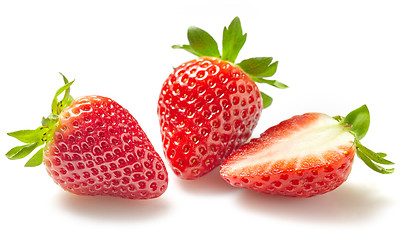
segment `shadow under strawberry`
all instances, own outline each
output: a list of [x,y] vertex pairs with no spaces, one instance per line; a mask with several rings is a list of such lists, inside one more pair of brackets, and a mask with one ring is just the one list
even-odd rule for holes
[[216,195],[226,194],[240,190],[240,189],[233,188],[229,185],[220,177],[219,173],[219,169],[214,169],[208,174],[200,178],[189,181],[184,180],[179,178],[176,178],[177,185],[187,192],[192,194],[196,194],[205,195],[205,194]]
[[56,195],[57,203],[61,209],[79,216],[84,217],[103,222],[106,220],[116,222],[139,221],[143,222],[148,220],[151,221],[164,215],[172,214],[170,213],[171,208],[171,203],[164,198],[158,198],[151,201],[132,201],[129,199],[117,198],[110,196],[97,196],[93,197],[85,196],[80,196],[60,191],[60,193]]
[[385,208],[391,208],[391,203],[389,199],[379,195],[378,191],[368,184],[363,185],[347,184],[329,194],[322,195],[311,198],[290,198],[278,195],[269,195],[258,192],[250,191],[243,191],[238,197],[237,201],[240,208],[244,208],[247,211],[252,211],[258,214],[273,218],[279,218],[286,221],[290,220],[293,221],[317,223],[334,223],[345,224],[355,222],[360,224],[373,218]]

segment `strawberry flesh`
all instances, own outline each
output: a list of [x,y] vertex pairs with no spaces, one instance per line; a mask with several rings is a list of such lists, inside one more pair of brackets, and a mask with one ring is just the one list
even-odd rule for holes
[[235,186],[242,187],[265,193],[299,197],[310,197],[332,191],[345,181],[350,173],[355,153],[354,136],[341,126],[332,118],[322,113],[307,113],[307,114],[295,116],[265,131],[259,138],[253,139],[248,143],[243,145],[224,162],[221,167],[221,175],[226,181]]

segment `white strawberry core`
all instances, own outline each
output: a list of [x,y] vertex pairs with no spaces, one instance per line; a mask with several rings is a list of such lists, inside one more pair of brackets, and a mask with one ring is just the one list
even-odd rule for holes
[[[269,171],[273,168],[284,168],[288,170],[294,170],[304,168],[308,166],[317,166],[329,164],[331,159],[327,156],[332,156],[340,154],[344,154],[344,149],[352,148],[354,136],[346,130],[335,120],[329,116],[324,114],[319,114],[319,117],[302,127],[294,130],[292,133],[281,138],[274,139],[272,144],[265,148],[260,149],[257,147],[249,154],[237,156],[239,161],[230,166],[230,172],[242,171],[244,168],[253,169],[254,173]],[[280,171],[280,169],[275,169],[275,171]]]

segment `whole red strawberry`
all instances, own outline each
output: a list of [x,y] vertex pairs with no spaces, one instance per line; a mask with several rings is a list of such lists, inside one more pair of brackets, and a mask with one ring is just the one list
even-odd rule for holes
[[[158,197],[165,192],[168,184],[168,177],[165,165],[134,117],[125,109],[109,98],[98,96],[85,96],[73,100],[69,93],[70,86],[73,82],[68,82],[63,75],[66,85],[58,90],[52,104],[52,114],[47,118],[43,119],[42,126],[34,130],[25,130],[8,133],[10,135],[28,144],[11,149],[6,155],[9,159],[20,159],[26,156],[37,147],[46,144],[24,165],[30,167],[39,165],[43,162],[49,174],[58,185],[70,192],[82,195],[107,195],[133,199],[146,199]],[[64,98],[60,101],[56,98],[65,91]]]
[[243,145],[222,164],[220,173],[223,178],[233,186],[246,188],[260,192],[296,197],[310,197],[332,191],[344,183],[350,173],[355,153],[371,168],[376,171],[384,174],[392,173],[394,169],[386,169],[376,164],[394,164],[383,158],[387,155],[383,153],[376,153],[363,146],[359,141],[365,136],[370,124],[370,117],[368,108],[364,105],[344,117],[337,116],[333,118],[325,114],[319,113],[309,113],[295,116],[268,129],[258,138],[253,139],[248,143]]
[[175,174],[184,179],[194,179],[202,176],[221,164],[221,162],[243,143],[248,140],[260,117],[262,109],[270,105],[272,101],[270,97],[260,91],[254,82],[267,83],[279,88],[286,88],[287,86],[277,81],[264,79],[271,76],[275,73],[278,62],[271,63],[272,57],[264,57],[247,59],[236,65],[235,60],[246,39],[246,34],[243,34],[239,18],[235,18],[228,28],[224,28],[222,56],[220,55],[217,44],[209,34],[199,28],[193,27],[188,28],[188,39],[191,45],[174,45],[173,48],[186,50],[198,56],[198,58],[185,63],[175,69],[163,84],[158,103],[158,109],[164,153],[169,162]]

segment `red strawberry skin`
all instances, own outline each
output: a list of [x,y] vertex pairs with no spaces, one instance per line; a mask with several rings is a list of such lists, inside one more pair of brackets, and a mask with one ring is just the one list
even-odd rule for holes
[[47,171],[54,181],[64,189],[70,192],[81,195],[107,195],[133,199],[143,199],[156,198],[165,192],[168,184],[168,176],[164,164],[138,123],[131,114],[117,103],[109,98],[98,96],[87,96],[76,99],[72,104],[61,112],[58,125],[54,131],[53,138],[45,147],[43,160]]
[[242,144],[248,140],[259,119],[263,108],[261,95],[254,81],[237,66],[219,59],[210,57],[202,57],[183,64],[174,70],[163,84],[158,103],[158,109],[164,153],[176,175],[184,179],[194,179],[202,176],[221,164],[223,160]]
[[[303,115],[298,115],[284,121],[279,124],[268,129],[257,138],[242,146],[222,164],[220,174],[231,185],[269,194],[283,195],[294,197],[310,197],[332,191],[342,184],[349,177],[355,153],[355,147],[352,141],[353,136],[347,132],[341,130],[336,121],[327,115],[318,113],[308,113]],[[268,159],[259,164],[253,164],[246,160],[251,156],[256,156],[261,153],[261,149],[271,149],[264,157]],[[325,143],[327,136],[337,136],[327,134],[320,129],[329,126],[337,134],[342,134],[341,140]],[[316,140],[317,144],[308,147],[309,154],[297,147],[302,140],[309,141]],[[276,147],[289,139],[296,139],[288,143],[284,143],[285,147]],[[298,156],[290,152],[301,152]],[[280,151],[276,156],[274,151]],[[314,131],[310,135],[308,131]]]

